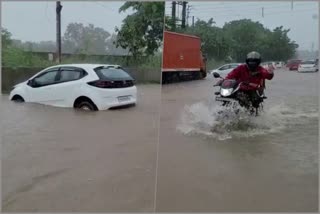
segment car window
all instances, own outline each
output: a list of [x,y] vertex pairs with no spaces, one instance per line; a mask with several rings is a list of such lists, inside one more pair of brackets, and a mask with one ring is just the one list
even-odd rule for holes
[[226,65],[221,67],[217,70],[225,70],[229,68],[229,65]]
[[98,75],[100,79],[104,80],[105,79],[132,79],[132,78],[128,73],[123,70],[119,68],[105,67],[99,67],[94,69],[97,74]]
[[60,77],[59,81],[62,82],[77,80],[83,77],[83,73],[84,73],[81,69],[71,68],[62,68],[60,75]]
[[35,82],[37,86],[43,86],[53,84],[57,82],[57,78],[58,70],[52,70],[54,71],[49,71],[39,75],[39,76],[34,79]]

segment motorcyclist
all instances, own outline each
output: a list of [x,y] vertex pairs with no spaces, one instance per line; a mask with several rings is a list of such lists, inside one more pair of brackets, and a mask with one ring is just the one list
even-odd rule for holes
[[250,98],[254,107],[257,107],[257,99],[256,93],[255,93],[257,89],[261,92],[263,92],[264,88],[264,83],[265,79],[271,80],[273,78],[274,74],[272,70],[267,70],[261,66],[260,67],[261,59],[261,55],[257,52],[255,51],[251,51],[253,52],[248,53],[246,59],[246,63],[240,65],[233,70],[227,75],[225,79],[233,79],[237,81],[238,82],[243,82],[247,84],[241,84],[240,89],[242,91],[249,95]]

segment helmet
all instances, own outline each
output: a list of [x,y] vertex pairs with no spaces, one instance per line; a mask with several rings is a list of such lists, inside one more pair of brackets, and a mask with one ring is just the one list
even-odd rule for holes
[[261,62],[261,55],[257,52],[253,51],[253,52],[248,53],[246,59],[246,63],[248,67],[251,71],[255,71],[257,69]]

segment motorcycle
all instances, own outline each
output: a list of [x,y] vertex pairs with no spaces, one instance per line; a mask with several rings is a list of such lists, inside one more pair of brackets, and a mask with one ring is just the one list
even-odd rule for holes
[[[252,83],[246,82],[238,82],[232,79],[225,79],[221,77],[219,73],[215,72],[212,75],[216,78],[222,78],[213,87],[220,87],[220,90],[217,92],[215,92],[216,97],[215,98],[216,101],[222,102],[222,106],[231,107],[235,108],[234,109],[237,114],[239,110],[238,106],[244,107],[248,111],[250,115],[258,116],[259,112],[263,111],[263,101],[267,98],[264,93],[265,86],[264,81],[261,85],[256,85]],[[246,92],[241,90],[240,91],[241,85],[252,86],[258,89],[250,92]]]

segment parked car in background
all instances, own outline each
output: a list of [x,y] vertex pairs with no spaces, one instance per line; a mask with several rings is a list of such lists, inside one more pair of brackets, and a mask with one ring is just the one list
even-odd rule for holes
[[16,85],[14,87],[10,94],[9,99],[18,102],[29,102],[55,106],[60,107],[72,107],[78,109],[94,111],[95,110],[106,110],[112,107],[135,104],[137,100],[137,90],[132,77],[118,65],[94,64],[67,64],[49,67],[41,71],[26,81]]
[[317,64],[316,60],[309,60],[305,61],[302,61],[299,66],[298,68],[298,72],[300,73],[305,72],[317,72],[318,70],[318,62]]
[[275,68],[280,69],[284,67],[284,62],[279,61],[275,63]]
[[227,74],[231,72],[234,69],[240,65],[242,64],[240,63],[229,63],[231,64],[226,64],[221,66],[216,69],[210,71],[212,72],[209,73],[213,74],[215,72],[219,73],[222,78],[223,76],[223,78],[227,76]]
[[291,71],[296,70],[298,70],[299,66],[302,61],[303,60],[294,59],[292,60],[288,60],[287,65],[286,63],[286,67]]

